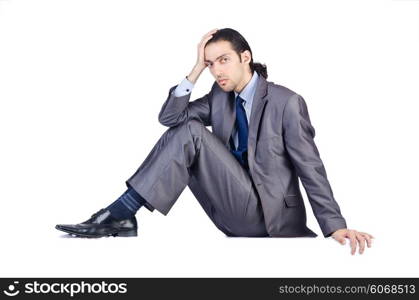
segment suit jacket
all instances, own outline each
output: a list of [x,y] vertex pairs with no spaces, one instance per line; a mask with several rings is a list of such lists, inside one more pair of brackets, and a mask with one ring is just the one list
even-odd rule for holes
[[[334,198],[332,190],[328,181],[325,169],[314,141],[315,130],[311,123],[305,101],[302,96],[285,87],[266,80],[263,76],[259,77],[253,101],[253,105],[249,123],[248,154],[249,172],[259,195],[263,210],[267,232],[273,237],[317,237],[315,233],[306,226],[306,211],[298,180],[300,178],[305,189],[311,206],[324,236],[328,237],[337,229],[346,228],[346,223]],[[229,141],[235,121],[235,111],[234,92],[224,92],[215,81],[210,91],[202,97],[190,102],[190,93],[184,96],[178,97],[171,94],[177,85],[170,88],[169,94],[159,113],[159,122],[165,126],[172,127],[192,118],[198,119],[206,126],[211,126],[214,134],[230,149]]]

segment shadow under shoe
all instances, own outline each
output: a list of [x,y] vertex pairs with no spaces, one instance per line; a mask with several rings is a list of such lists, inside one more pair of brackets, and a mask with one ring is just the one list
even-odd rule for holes
[[58,224],[54,227],[58,230],[80,237],[87,237],[98,238],[100,237],[111,236],[130,237],[137,236],[137,232],[138,228],[136,217],[134,216],[128,219],[118,220],[113,217],[108,209],[102,209],[92,215],[91,218],[84,222],[77,224]]

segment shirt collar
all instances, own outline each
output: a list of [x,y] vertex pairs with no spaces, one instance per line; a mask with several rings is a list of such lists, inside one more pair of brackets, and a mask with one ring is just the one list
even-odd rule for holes
[[[240,97],[245,101],[244,104],[245,106],[249,105],[251,107],[252,101],[253,103],[253,98],[256,90],[258,78],[259,77],[256,71],[254,71],[251,79],[240,93]],[[235,96],[236,99],[238,94],[236,91],[235,92],[234,90]]]

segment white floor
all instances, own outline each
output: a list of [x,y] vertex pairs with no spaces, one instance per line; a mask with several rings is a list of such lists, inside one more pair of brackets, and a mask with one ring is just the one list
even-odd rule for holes
[[97,239],[75,238],[54,229],[56,223],[82,222],[90,216],[87,208],[72,209],[68,206],[71,213],[65,214],[51,215],[35,223],[29,221],[26,225],[19,223],[2,232],[0,276],[21,277],[27,276],[52,277],[185,277],[312,277],[345,276],[418,276],[418,263],[416,257],[418,248],[415,240],[403,242],[407,236],[403,235],[394,240],[395,235],[386,228],[368,227],[376,236],[372,248],[366,249],[365,254],[350,256],[349,242],[344,247],[331,239],[323,237],[315,223],[309,226],[321,236],[314,238],[230,238],[221,233],[211,222],[200,207],[194,200],[191,192],[187,189],[166,218],[157,212],[151,213],[143,207],[137,215],[139,222],[139,236],[127,238],[110,237]]

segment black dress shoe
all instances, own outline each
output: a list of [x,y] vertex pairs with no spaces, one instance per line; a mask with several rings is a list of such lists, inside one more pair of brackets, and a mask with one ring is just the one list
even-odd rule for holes
[[73,225],[63,224],[58,224],[55,228],[70,234],[82,237],[94,237],[117,236],[126,237],[137,236],[137,231],[138,227],[136,218],[134,215],[131,219],[118,220],[113,217],[108,209],[101,209],[101,210],[92,215],[90,219],[82,223]]

